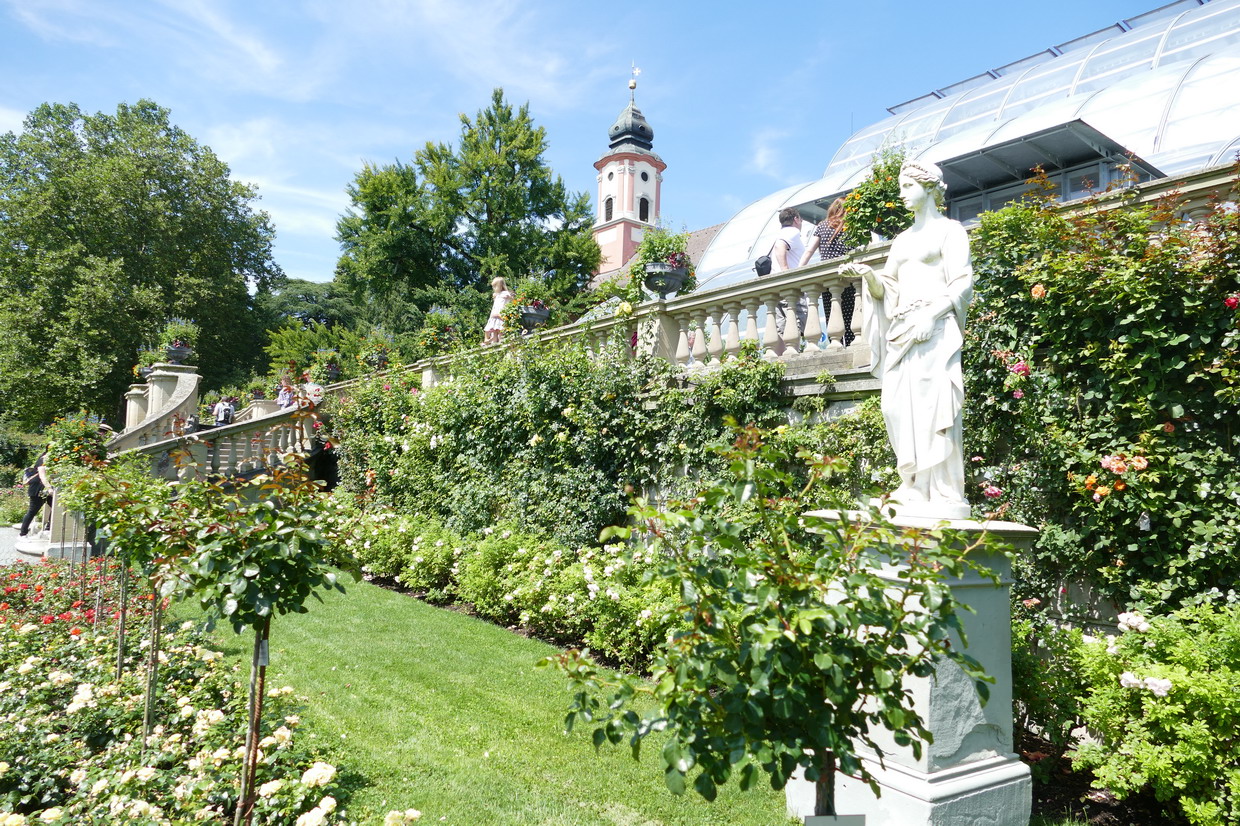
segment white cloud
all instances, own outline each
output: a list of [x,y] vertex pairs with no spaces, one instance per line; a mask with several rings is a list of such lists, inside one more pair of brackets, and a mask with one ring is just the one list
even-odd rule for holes
[[751,154],[748,166],[750,170],[777,180],[785,180],[786,174],[783,169],[783,160],[779,144],[789,136],[785,131],[767,128],[761,130],[754,134],[751,145]]
[[16,109],[0,106],[0,133],[15,132],[21,131],[26,113]]

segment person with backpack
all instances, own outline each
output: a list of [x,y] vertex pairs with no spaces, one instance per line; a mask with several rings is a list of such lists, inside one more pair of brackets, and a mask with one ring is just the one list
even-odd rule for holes
[[35,518],[46,503],[50,513],[52,498],[52,491],[46,469],[47,452],[43,451],[32,467],[25,468],[24,475],[29,501],[29,506],[26,514],[20,526],[20,536],[26,536]]
[[216,427],[222,427],[233,423],[235,413],[235,409],[230,397],[221,397],[213,408],[213,413]]

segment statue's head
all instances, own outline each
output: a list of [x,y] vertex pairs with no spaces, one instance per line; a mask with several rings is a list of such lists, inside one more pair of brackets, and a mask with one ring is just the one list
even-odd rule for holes
[[938,208],[943,209],[946,187],[941,169],[934,164],[910,159],[904,161],[901,167],[900,176],[912,179],[930,191]]

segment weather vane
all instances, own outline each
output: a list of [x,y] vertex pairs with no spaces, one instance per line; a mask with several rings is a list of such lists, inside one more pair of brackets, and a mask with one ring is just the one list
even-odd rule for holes
[[631,74],[632,76],[628,83],[628,85],[631,91],[631,97],[632,99],[632,94],[636,87],[636,78],[640,75],[642,70],[633,63],[631,65]]

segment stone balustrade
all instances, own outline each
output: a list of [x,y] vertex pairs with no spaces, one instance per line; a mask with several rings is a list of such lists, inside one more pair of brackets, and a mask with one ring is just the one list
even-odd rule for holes
[[281,463],[287,454],[308,454],[312,448],[314,433],[311,418],[306,411],[296,408],[288,408],[264,415],[248,415],[244,420],[228,425],[172,437],[132,448],[136,452],[151,456],[155,474],[170,479],[192,477],[222,478],[247,475]]

